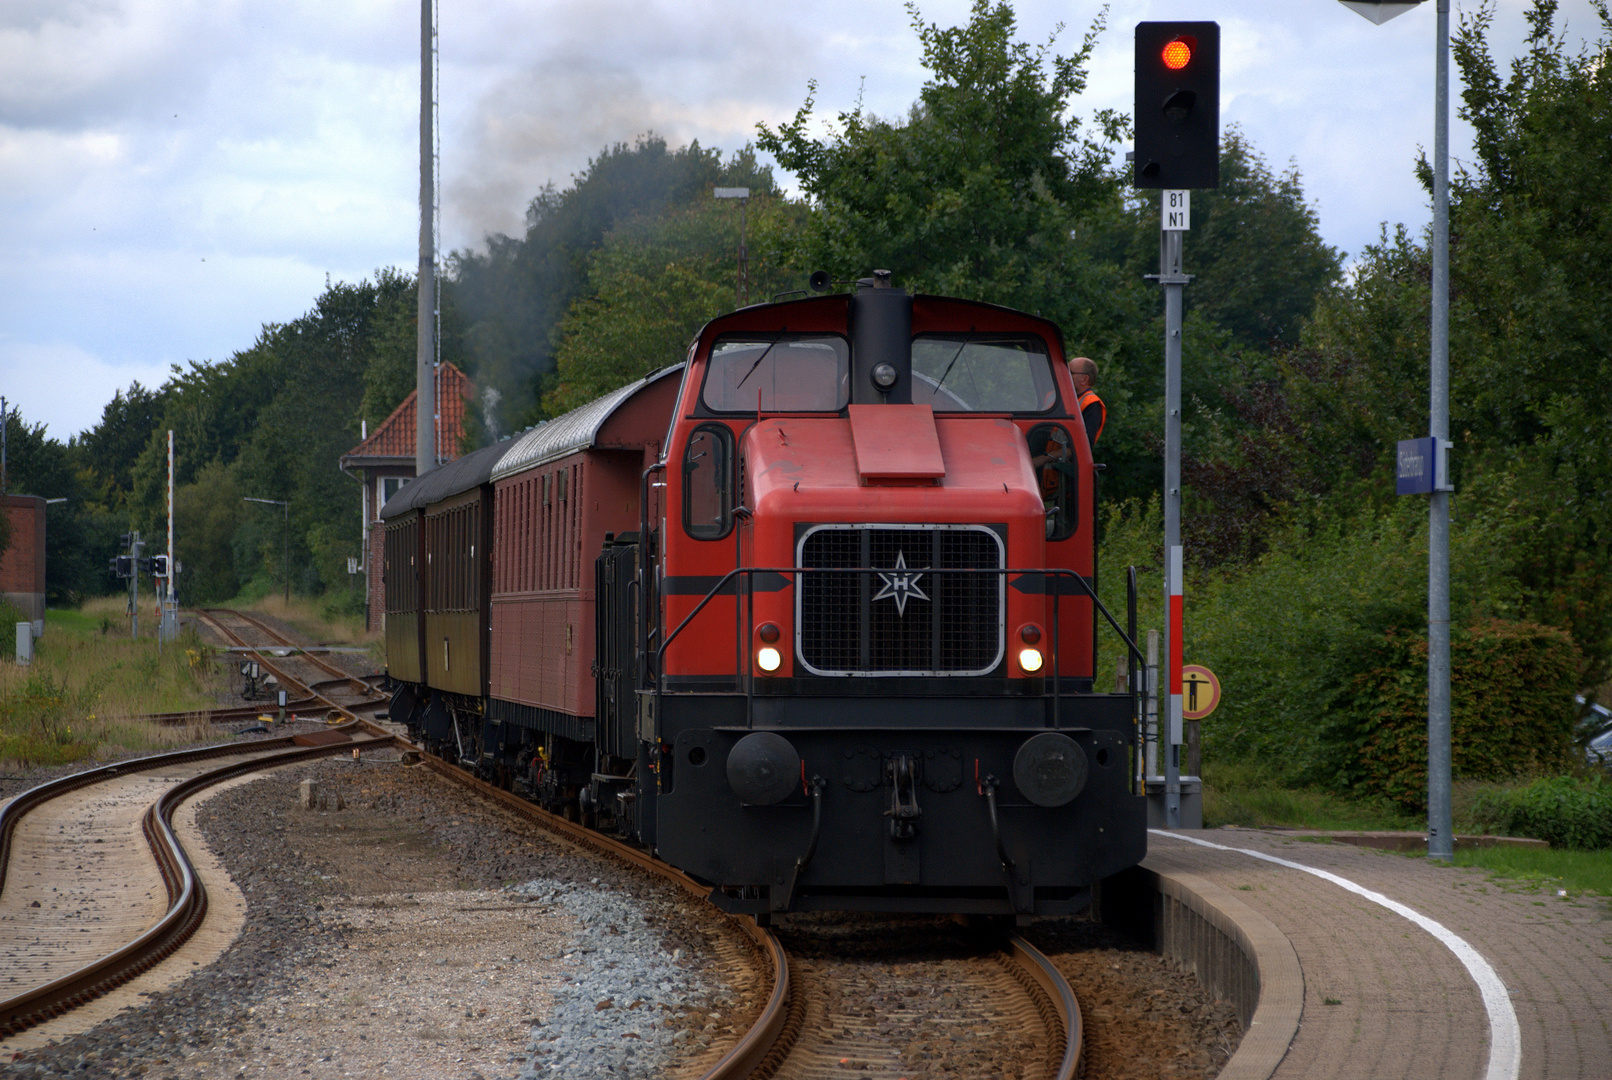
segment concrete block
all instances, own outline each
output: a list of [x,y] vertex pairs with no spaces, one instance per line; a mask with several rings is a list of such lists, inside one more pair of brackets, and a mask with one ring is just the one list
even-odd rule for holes
[[320,795],[318,782],[310,778],[301,781],[300,788],[300,804],[304,810],[314,809],[319,802]]

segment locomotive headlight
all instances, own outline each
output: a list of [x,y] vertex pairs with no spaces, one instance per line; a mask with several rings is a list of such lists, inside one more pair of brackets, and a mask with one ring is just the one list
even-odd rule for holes
[[1034,648],[1023,648],[1018,655],[1019,664],[1022,670],[1032,674],[1040,670],[1043,665],[1043,657],[1041,652]]
[[781,667],[781,653],[777,648],[770,646],[764,646],[756,652],[756,663],[761,670],[770,673],[775,672]]

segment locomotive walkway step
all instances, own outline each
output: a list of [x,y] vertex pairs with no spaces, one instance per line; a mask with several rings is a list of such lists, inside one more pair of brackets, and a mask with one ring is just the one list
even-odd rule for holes
[[1291,940],[1304,976],[1302,1002],[1298,1031],[1271,1077],[1309,1080],[1426,1077],[1496,1080],[1575,1080],[1612,1074],[1612,900],[1490,877],[1487,872],[1311,836],[1241,829],[1152,831],[1145,867],[1162,875],[1190,875],[1222,888],[1267,919]]

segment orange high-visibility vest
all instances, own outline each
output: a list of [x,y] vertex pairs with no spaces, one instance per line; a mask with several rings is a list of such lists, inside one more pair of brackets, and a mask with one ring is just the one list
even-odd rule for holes
[[1082,394],[1079,401],[1080,409],[1083,421],[1086,408],[1093,404],[1097,405],[1099,412],[1099,419],[1096,432],[1091,437],[1091,442],[1094,446],[1101,435],[1106,423],[1106,407],[1095,391],[1089,389]]

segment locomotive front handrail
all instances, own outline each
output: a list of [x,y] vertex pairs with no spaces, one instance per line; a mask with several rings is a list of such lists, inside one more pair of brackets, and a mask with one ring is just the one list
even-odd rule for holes
[[[653,690],[659,714],[659,697],[665,693],[664,655],[686,627],[718,596],[731,592],[735,599],[735,633],[739,659],[734,675],[735,689],[746,695],[748,721],[753,706],[755,675],[748,670],[748,653],[739,637],[741,615],[748,610],[750,623],[754,621],[753,608],[744,603],[751,590],[742,590],[739,583],[751,581],[756,574],[774,574],[792,581],[796,575],[808,573],[830,575],[866,575],[890,569],[874,567],[735,567],[722,576],[654,650]],[[1108,610],[1084,576],[1071,569],[1043,568],[946,568],[927,572],[952,576],[999,575],[1005,591],[1012,575],[1022,579],[1032,575],[1042,579],[1044,588],[1047,579],[1073,578],[1127,647],[1132,670],[1145,661],[1134,639],[1134,631],[1127,633]],[[1062,681],[1058,669],[1060,658],[1061,604],[1052,604],[1052,645],[1050,691],[1043,694],[1052,701],[1052,727],[1059,728],[1061,719]],[[1054,586],[1049,591],[1054,598],[1066,595],[1060,587]],[[659,624],[658,603],[655,621]],[[1134,591],[1132,587],[1132,605],[1134,609]]]
[[[657,680],[664,651],[672,644],[691,620],[701,612],[709,601],[726,591],[728,583],[736,578],[768,573],[786,576],[804,573],[836,575],[869,574],[890,571],[890,567],[737,567],[725,573],[655,651]],[[1145,663],[1144,655],[1134,640],[1134,631],[1127,633],[1097,596],[1084,576],[1075,571],[1059,568],[1007,568],[995,569],[973,568],[921,568],[927,573],[971,576],[1000,575],[1038,576],[1074,579],[1121,639],[1133,660]]]

